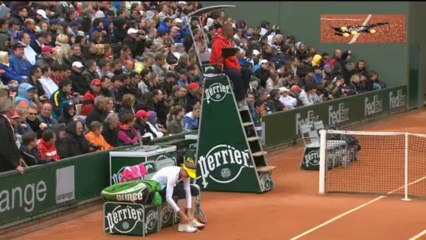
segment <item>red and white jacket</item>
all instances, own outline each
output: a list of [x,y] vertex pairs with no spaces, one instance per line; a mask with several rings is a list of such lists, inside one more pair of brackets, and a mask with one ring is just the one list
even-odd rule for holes
[[57,161],[61,158],[60,157],[57,152],[57,148],[56,148],[55,144],[50,144],[52,145],[47,144],[43,139],[39,139],[37,143],[37,147],[39,151],[40,155],[40,159],[43,160],[53,161]]

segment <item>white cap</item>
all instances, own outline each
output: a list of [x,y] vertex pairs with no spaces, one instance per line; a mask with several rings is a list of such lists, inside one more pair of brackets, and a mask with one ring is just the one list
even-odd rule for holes
[[255,48],[252,52],[253,55],[258,55],[261,53],[256,49]]
[[72,67],[83,68],[84,67],[82,63],[80,61],[76,61],[72,63]]
[[290,90],[288,88],[284,87],[280,87],[279,89],[280,93],[286,92],[290,92]]
[[134,28],[130,28],[127,30],[127,34],[132,34],[139,33],[137,32],[139,31]]
[[95,18],[105,18],[105,16],[104,12],[103,12],[99,10],[99,12],[98,10],[95,14]]
[[181,20],[183,19],[177,18],[173,21],[176,23],[182,23],[183,21]]
[[263,59],[259,61],[259,65],[266,63],[268,63],[268,60],[264,59]]
[[47,15],[45,10],[41,9],[39,9],[35,12],[40,15],[45,19],[48,19]]
[[179,4],[187,5],[186,1],[178,1],[178,5]]

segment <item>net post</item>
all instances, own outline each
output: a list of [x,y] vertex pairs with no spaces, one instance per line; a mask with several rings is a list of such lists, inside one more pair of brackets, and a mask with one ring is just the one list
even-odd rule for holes
[[319,175],[319,194],[324,195],[325,193],[325,181],[326,161],[326,150],[327,144],[326,135],[327,131],[323,129],[319,131],[320,135],[320,150]]
[[409,187],[408,178],[408,147],[409,135],[406,131],[405,135],[405,139],[404,154],[404,198],[401,200],[405,201],[409,201],[412,200],[408,198],[408,185]]

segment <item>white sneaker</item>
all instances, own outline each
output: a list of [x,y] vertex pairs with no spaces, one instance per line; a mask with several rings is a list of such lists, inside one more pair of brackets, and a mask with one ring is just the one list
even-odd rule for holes
[[195,218],[191,223],[192,226],[196,228],[204,228],[205,224],[198,222]]
[[194,227],[190,224],[179,224],[178,227],[178,232],[182,232],[193,233],[197,231],[197,228]]

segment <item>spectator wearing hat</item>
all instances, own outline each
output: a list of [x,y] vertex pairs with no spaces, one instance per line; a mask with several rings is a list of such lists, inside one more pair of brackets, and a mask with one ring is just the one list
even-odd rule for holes
[[281,95],[279,99],[279,100],[285,108],[290,110],[296,108],[297,104],[297,99],[290,95],[290,91],[289,89],[285,87],[280,87],[279,90]]
[[119,127],[120,129],[118,133],[118,139],[120,144],[123,145],[131,145],[139,142],[140,137],[140,133],[135,129],[134,125],[135,119],[134,115],[130,114],[125,114],[122,118],[121,123]]
[[[305,93],[301,95],[303,96],[307,99],[307,95],[305,91],[299,86],[296,84],[295,84],[291,86],[290,91],[291,94],[297,101],[296,107],[305,106],[300,98],[300,94],[303,92]],[[305,101],[310,101],[308,100]]]
[[185,111],[187,112],[191,112],[193,108],[194,105],[201,100],[201,88],[198,83],[194,82],[192,82],[187,86],[188,92],[186,96],[186,102]]
[[127,45],[130,48],[133,59],[137,56],[142,56],[145,50],[146,37],[146,33],[142,30],[138,31],[137,29],[133,28],[129,28],[127,31],[127,36],[123,41],[123,45]]
[[35,20],[37,24],[43,21],[45,21],[49,19],[45,10],[40,8],[40,9],[37,10],[35,16],[34,20]]
[[138,110],[135,115],[135,122],[134,126],[136,130],[137,129],[142,139],[143,143],[143,144],[147,144],[152,140],[154,139],[154,136],[152,132],[151,132],[147,123],[149,118],[151,117],[151,112],[143,110]]
[[24,56],[25,52],[25,47],[26,47],[23,43],[19,42],[17,42],[12,46],[13,52],[13,53],[10,58],[10,62],[9,64],[10,68],[14,70],[17,74],[23,78],[28,78],[30,69],[32,65],[31,64]]
[[51,69],[49,65],[46,65],[41,68],[41,73],[42,75],[39,81],[41,84],[46,97],[49,99],[51,99],[50,98],[54,92],[58,90],[58,86],[56,84],[51,78]]
[[98,121],[93,121],[89,126],[89,131],[85,136],[88,141],[93,145],[98,146],[97,151],[101,151],[108,150],[113,148],[105,139],[102,134],[103,128],[102,123]]
[[61,113],[59,117],[58,118],[58,123],[67,125],[72,121],[74,121],[74,119],[77,119],[75,106],[72,100],[65,100],[67,101],[63,101],[61,105]]
[[90,111],[92,110],[94,102],[96,97],[100,95],[101,87],[101,80],[97,79],[93,79],[90,83],[90,89],[84,94],[82,102],[81,115],[86,116],[87,116]]
[[19,86],[17,94],[15,98],[15,103],[16,105],[24,108],[28,108],[30,106],[37,107],[37,100],[38,102],[37,95],[37,89],[32,85],[28,83],[23,83],[19,85]]
[[266,82],[270,76],[271,72],[270,71],[270,65],[268,61],[264,59],[263,59],[259,61],[259,64],[260,68],[254,72],[254,74],[260,81],[260,86],[264,88],[266,88]]
[[69,78],[70,79],[72,83],[72,87],[73,91],[80,94],[80,95],[84,95],[90,88],[90,85],[84,77],[82,73],[84,68],[83,64],[79,61],[72,62],[71,75]]
[[11,123],[11,118],[17,115],[15,108],[11,100],[6,100],[1,102],[0,103],[0,144],[2,147],[2,151],[0,151],[0,172],[8,171],[16,169],[20,174],[24,173],[24,168],[20,164],[21,159],[19,150],[15,142],[15,135],[13,126]]
[[40,66],[42,67],[47,65],[49,66],[53,66],[54,61],[53,56],[55,49],[48,45],[44,45],[41,49],[41,58],[40,58],[36,61],[36,65]]
[[20,83],[23,81],[23,77],[17,74],[14,69],[12,69],[9,65],[9,57],[8,53],[4,51],[0,51],[0,70],[4,71],[4,72],[0,77],[1,80],[4,85],[8,85],[10,81],[15,81],[19,83]]
[[83,134],[84,132],[84,125],[81,121],[77,120],[78,121],[73,121],[69,123],[66,127],[66,133],[64,138],[62,142],[58,147],[58,151],[60,154],[60,158],[66,158],[70,157],[77,156],[87,153],[94,150]]
[[50,103],[52,104],[53,110],[53,114],[56,119],[58,119],[62,112],[61,106],[62,108],[64,101],[70,100],[71,99],[72,91],[72,84],[71,80],[67,79],[64,79],[60,81],[59,85],[59,89],[53,93],[50,99]]

